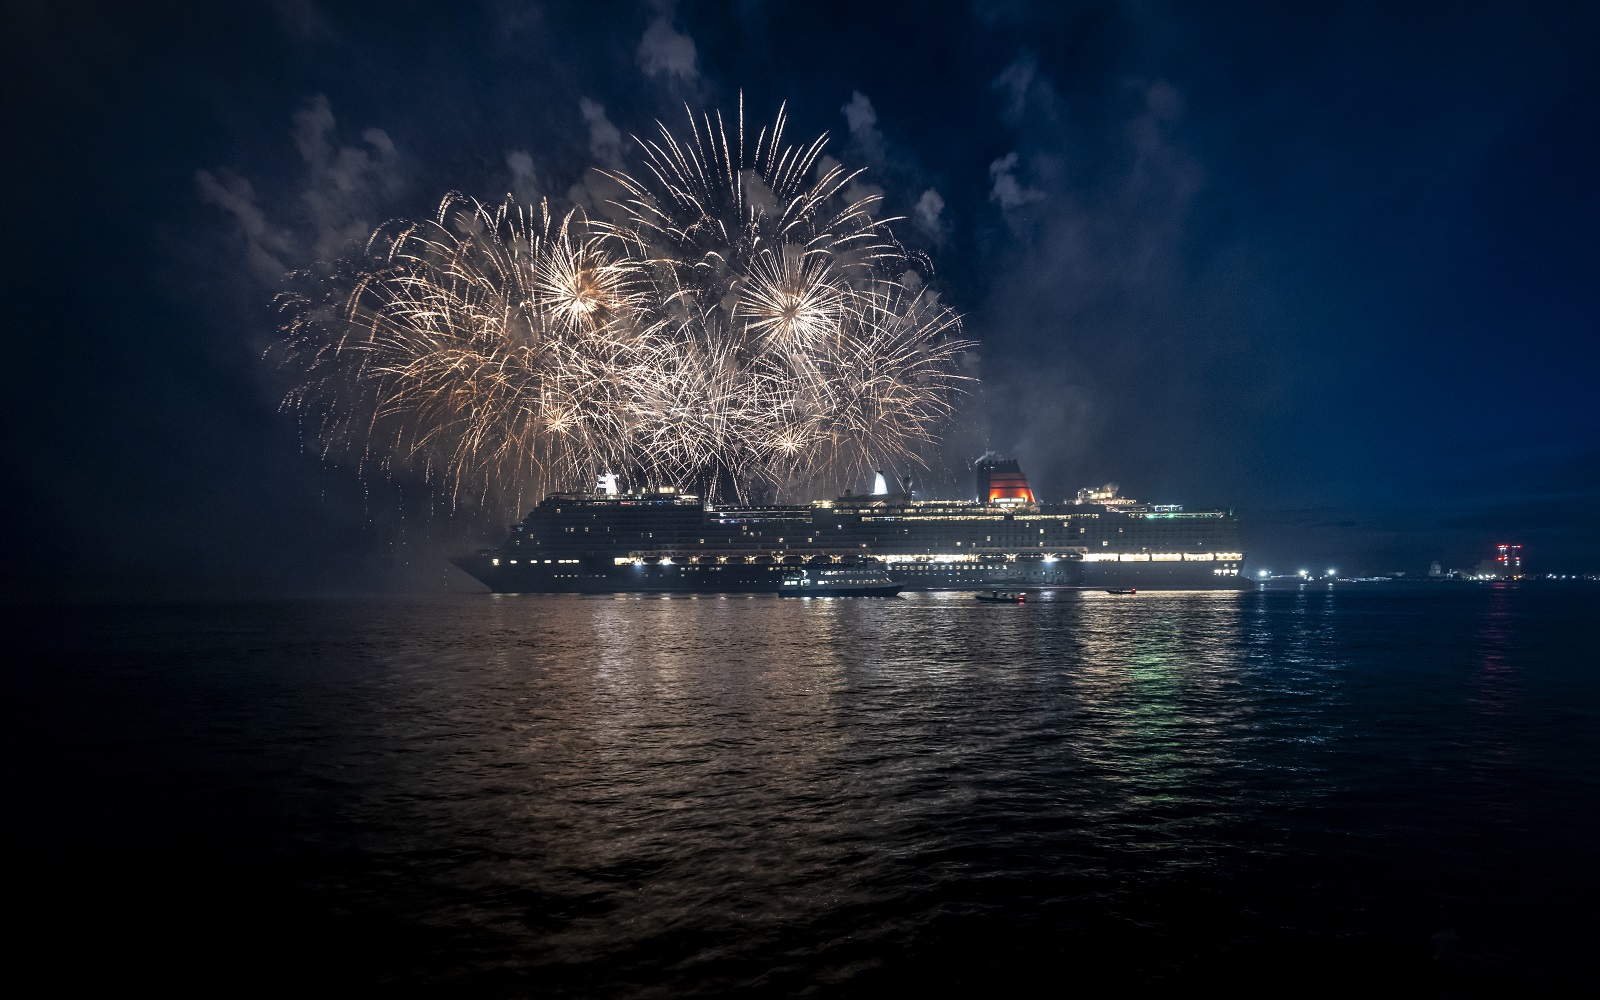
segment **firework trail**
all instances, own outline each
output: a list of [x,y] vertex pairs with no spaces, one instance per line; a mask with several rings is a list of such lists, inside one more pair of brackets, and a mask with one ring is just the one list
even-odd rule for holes
[[958,358],[974,345],[959,338],[959,318],[919,286],[912,258],[872,214],[876,197],[849,200],[855,173],[822,156],[826,135],[806,145],[784,145],[785,112],[747,141],[741,104],[731,135],[719,115],[689,116],[687,134],[659,125],[656,137],[638,141],[643,161],[635,172],[606,174],[621,187],[608,221],[448,195],[428,223],[389,223],[373,234],[362,256],[325,276],[301,275],[279,301],[284,321],[278,357],[301,375],[286,400],[328,450],[347,450],[376,470],[414,469],[458,499],[516,508],[548,491],[582,486],[609,469],[636,483],[772,493],[810,481],[838,485],[884,464],[920,463],[967,379],[958,373]]

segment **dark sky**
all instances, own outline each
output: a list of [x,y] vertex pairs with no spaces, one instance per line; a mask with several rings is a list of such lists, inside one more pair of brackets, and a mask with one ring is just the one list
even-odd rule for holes
[[1147,501],[1232,506],[1246,518],[1255,566],[1424,571],[1429,559],[1471,566],[1496,540],[1523,541],[1537,570],[1600,570],[1600,407],[1598,403],[1600,7],[1590,4],[1007,3],[567,3],[347,4],[286,0],[198,6],[13,2],[4,39],[7,115],[6,494],[14,501],[11,592],[226,594],[444,585],[440,549],[499,531],[433,510],[414,487],[370,483],[303,450],[296,423],[276,410],[284,377],[265,364],[277,270],[307,264],[388,218],[427,216],[444,193],[580,198],[586,167],[684,106],[734,108],[741,88],[751,120],[765,120],[787,99],[796,135],[831,131],[833,153],[868,168],[902,239],[933,256],[937,286],[981,345],[984,387],[948,444],[958,461],[990,447],[1017,456],[1049,499],[1110,479]]

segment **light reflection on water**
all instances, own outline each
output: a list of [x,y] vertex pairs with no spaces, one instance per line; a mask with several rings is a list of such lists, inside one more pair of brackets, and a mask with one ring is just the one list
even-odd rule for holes
[[[1587,605],[1546,606],[1516,594],[1155,593],[1053,593],[1017,606],[980,604],[964,593],[911,594],[895,600],[786,600],[769,597],[515,597],[182,608],[110,617],[81,633],[75,669],[94,677],[105,710],[74,736],[90,771],[160,728],[168,747],[120,787],[158,829],[174,803],[152,787],[182,786],[185,823],[202,818],[239,856],[274,859],[296,907],[334,921],[386,978],[493,992],[684,992],[828,985],[872,992],[889,984],[987,981],[1118,948],[1138,954],[1119,969],[1135,981],[1286,955],[1365,968],[1417,958],[1408,975],[1435,976],[1430,935],[1455,934],[1478,897],[1522,914],[1548,909],[1526,867],[1554,809],[1567,830],[1595,830],[1592,810],[1594,738],[1550,723],[1594,720],[1594,678],[1571,671],[1595,642],[1573,627]],[[1480,951],[1551,964],[1542,948],[1480,914]],[[1567,857],[1567,877],[1592,885],[1593,860]],[[381,919],[408,927],[403,947],[375,929]],[[1515,887],[1497,880],[1513,858],[1522,867]],[[1545,851],[1577,850],[1564,833]]]

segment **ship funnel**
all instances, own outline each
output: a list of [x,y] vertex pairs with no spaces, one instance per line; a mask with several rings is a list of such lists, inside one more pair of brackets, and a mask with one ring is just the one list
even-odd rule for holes
[[986,457],[976,465],[976,498],[979,503],[1018,502],[1031,504],[1035,502],[1035,496],[1017,461]]
[[888,494],[888,490],[886,478],[884,472],[880,470],[876,473],[873,490],[873,495],[879,496]]

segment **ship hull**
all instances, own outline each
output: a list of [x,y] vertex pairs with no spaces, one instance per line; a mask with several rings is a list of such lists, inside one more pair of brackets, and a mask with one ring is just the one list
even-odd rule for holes
[[[600,561],[565,565],[495,562],[489,554],[479,554],[454,558],[452,562],[496,593],[779,593],[785,576],[796,571],[797,565],[670,565],[648,564],[606,565]],[[1046,588],[1103,590],[1113,588],[1136,588],[1144,590],[1239,590],[1249,586],[1240,576],[1216,576],[1207,564],[1085,563],[1064,560],[1053,563],[1021,564],[1003,561],[988,565],[908,566],[891,562],[883,567],[885,574],[905,591]]]
[[1118,562],[1114,563],[1085,563],[1080,585],[1088,589],[1191,590],[1244,590],[1253,588],[1247,579],[1233,574],[1219,575],[1209,563]]
[[477,555],[452,558],[453,563],[496,593],[778,593],[785,573],[793,573],[797,567],[779,564],[734,566],[668,565],[631,564],[622,566],[584,565],[552,567],[537,563],[512,563],[502,558],[497,566],[489,555]]
[[779,596],[793,598],[833,598],[848,597],[885,598],[897,596],[903,588],[897,585],[887,585],[851,587],[819,588],[783,588],[779,590]]

